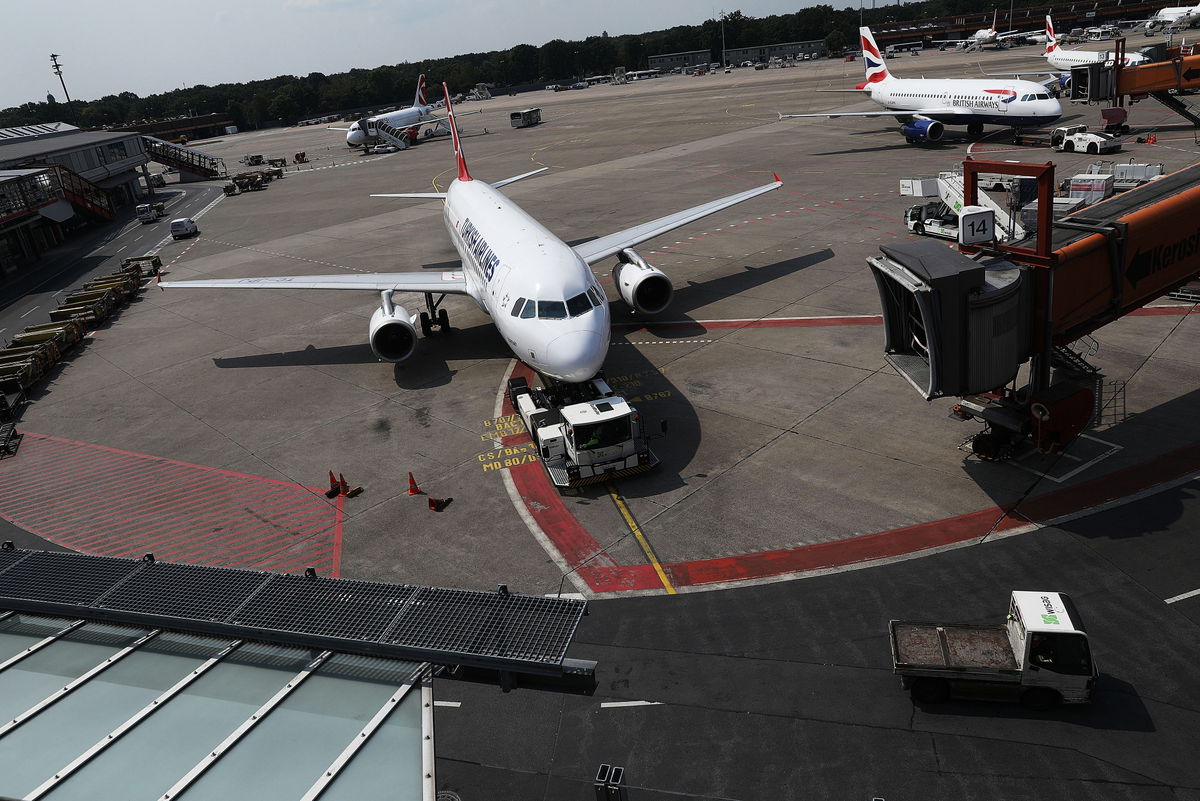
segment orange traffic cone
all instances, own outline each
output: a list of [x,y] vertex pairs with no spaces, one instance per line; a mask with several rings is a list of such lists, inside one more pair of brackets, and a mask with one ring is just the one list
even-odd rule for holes
[[338,475],[338,484],[339,494],[344,496],[348,494],[349,490],[348,484],[340,472]]
[[420,494],[421,491],[414,479],[413,473],[409,470],[408,477],[409,483],[408,494],[409,496]]
[[338,495],[340,491],[340,487],[337,480],[334,475],[332,469],[329,472],[330,489],[326,493],[326,498],[332,498]]

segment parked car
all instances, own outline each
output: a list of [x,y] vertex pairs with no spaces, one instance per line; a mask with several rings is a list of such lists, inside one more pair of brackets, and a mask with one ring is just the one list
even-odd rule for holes
[[373,153],[380,154],[393,153],[398,151],[398,148],[390,144],[380,144],[373,147]]

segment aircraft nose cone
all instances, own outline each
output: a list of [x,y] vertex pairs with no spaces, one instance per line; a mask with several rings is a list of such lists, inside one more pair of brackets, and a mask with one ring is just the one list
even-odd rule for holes
[[592,331],[573,331],[562,335],[550,342],[546,354],[546,365],[544,372],[558,379],[569,382],[583,382],[593,377],[601,368],[606,355],[607,345],[600,333]]

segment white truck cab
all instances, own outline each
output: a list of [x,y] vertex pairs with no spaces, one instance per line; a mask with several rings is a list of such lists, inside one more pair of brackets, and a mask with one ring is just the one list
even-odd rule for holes
[[1022,687],[1047,687],[1057,693],[1063,703],[1082,703],[1090,700],[1097,673],[1091,654],[1089,641],[1084,625],[1069,596],[1054,592],[1014,591],[1011,596],[1007,625],[1009,640],[1023,675]]

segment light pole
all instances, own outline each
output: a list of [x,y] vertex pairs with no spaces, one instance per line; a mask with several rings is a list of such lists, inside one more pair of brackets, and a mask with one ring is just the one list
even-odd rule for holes
[[65,79],[63,78],[62,67],[57,60],[59,56],[56,54],[51,54],[52,65],[52,70],[59,78],[66,98],[68,109],[70,109],[74,120],[78,127],[78,119],[71,105],[71,101],[68,90],[65,85]]
[[722,10],[720,13],[721,28],[722,36],[722,69],[727,65],[726,45],[725,32],[725,23],[726,13]]

